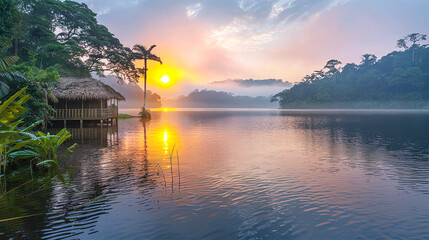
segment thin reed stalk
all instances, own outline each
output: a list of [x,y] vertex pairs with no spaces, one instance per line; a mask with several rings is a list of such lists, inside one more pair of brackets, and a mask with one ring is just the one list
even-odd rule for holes
[[179,157],[177,149],[176,150],[177,161],[178,169],[178,177],[179,181],[178,179],[179,185],[179,195],[180,193],[181,181],[180,172],[180,168]]
[[5,219],[1,219],[0,222],[4,222],[14,220],[20,219],[24,218],[31,217],[44,214],[46,213],[39,213],[37,214],[33,214],[24,216],[16,217]]
[[35,180],[36,179],[32,179],[28,181],[19,185],[16,187],[6,192],[0,196],[1,199],[3,197],[15,190]]
[[173,171],[173,155],[176,144],[175,146],[175,143],[170,154],[170,162],[171,178],[171,189],[173,193],[174,191],[174,185],[173,178],[174,180]]
[[161,169],[162,174],[163,176],[165,188],[166,188],[166,179],[162,168],[159,163],[155,166],[155,170],[158,166],[160,170]]

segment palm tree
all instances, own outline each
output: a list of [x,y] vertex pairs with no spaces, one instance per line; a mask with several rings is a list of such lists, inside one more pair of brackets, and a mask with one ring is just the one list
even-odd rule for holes
[[135,45],[133,48],[136,60],[137,59],[145,60],[144,61],[144,68],[137,68],[137,69],[139,73],[140,74],[144,75],[144,100],[143,113],[147,112],[146,111],[146,90],[147,72],[148,70],[147,65],[147,61],[149,60],[156,61],[162,64],[161,58],[157,56],[151,53],[151,52],[156,46],[157,45],[152,45],[148,50],[145,46],[141,45]]
[[9,87],[3,80],[2,82],[3,79],[11,81],[16,78],[21,78],[25,79],[25,77],[21,74],[17,72],[13,72],[9,69],[18,61],[19,57],[17,56],[7,56],[5,57],[0,57],[0,98],[1,98],[7,95],[9,91]]

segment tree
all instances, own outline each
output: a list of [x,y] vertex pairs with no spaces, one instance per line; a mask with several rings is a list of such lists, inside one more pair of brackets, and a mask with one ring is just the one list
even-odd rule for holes
[[[380,108],[401,108],[405,107],[416,108],[428,108],[429,96],[429,48],[425,45],[419,45],[418,39],[425,39],[417,35],[412,35],[409,40],[403,39],[404,45],[409,50],[403,51],[395,51],[390,53],[378,60],[374,54],[364,54],[360,65],[350,63],[341,68],[337,67],[341,62],[334,59],[327,62],[324,68],[320,71],[315,71],[311,74],[305,76],[301,82],[273,96],[270,101],[279,101],[281,108],[330,108],[334,107],[347,108],[366,108],[371,107]],[[412,48],[416,53],[414,63],[410,56]]]
[[15,39],[20,22],[20,14],[17,6],[17,2],[12,0],[0,0],[0,55],[6,54],[6,50],[11,47],[11,42]]
[[134,58],[131,49],[124,47],[118,39],[104,26],[97,22],[96,15],[86,4],[72,1],[48,0],[20,0],[20,9],[23,16],[23,26],[18,37],[20,44],[18,51],[22,62],[29,62],[34,60],[37,67],[44,69],[57,64],[61,66],[58,70],[61,76],[84,77],[91,77],[91,71],[103,77],[105,72],[110,72],[115,74],[122,79],[124,78],[130,81],[137,81],[138,77],[133,62]]
[[342,64],[342,62],[338,60],[332,59],[328,61],[325,66],[324,69],[327,69],[327,73],[326,71],[325,75],[330,76],[331,76],[338,72],[340,70],[335,66]]
[[322,70],[318,70],[314,71],[313,75],[314,73],[315,75],[315,80],[319,80],[324,78],[325,76],[325,72],[324,74],[323,68]]
[[135,56],[135,60],[136,59],[144,60],[144,68],[137,68],[138,72],[142,75],[144,76],[144,100],[143,111],[147,110],[146,109],[146,94],[147,86],[146,88],[147,82],[147,72],[148,70],[147,65],[147,61],[150,60],[158,62],[162,64],[161,58],[157,56],[151,53],[151,52],[156,46],[157,45],[152,45],[148,50],[145,46],[141,45],[135,45],[133,48]]
[[[397,40],[397,47],[402,48],[403,48],[406,50],[410,48],[411,50],[412,48],[412,60],[414,63],[415,57],[415,49],[419,47],[421,45],[417,43],[420,41],[423,41],[427,39],[427,35],[418,33],[413,33],[406,36],[405,36],[401,39]],[[408,47],[407,42],[411,42],[412,43],[410,47],[409,45]]]
[[9,93],[9,86],[5,81],[5,80],[9,80],[11,81],[16,78],[19,77],[23,77],[21,74],[16,72],[10,71],[10,68],[18,61],[19,57],[15,56],[9,56],[5,57],[0,57],[0,99],[5,96]]
[[377,61],[377,57],[373,54],[364,54],[363,56],[362,54],[361,61],[361,65],[363,66],[367,66],[372,65]]

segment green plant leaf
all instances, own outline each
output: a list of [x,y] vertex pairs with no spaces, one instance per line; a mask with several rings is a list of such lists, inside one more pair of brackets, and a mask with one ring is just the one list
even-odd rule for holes
[[3,72],[7,71],[10,68],[18,61],[19,57],[17,56],[7,56],[5,57],[0,57],[0,71]]
[[51,167],[52,165],[52,163],[56,162],[53,160],[45,160],[41,162],[40,161],[37,165],[36,163],[37,166],[46,167]]
[[10,158],[15,159],[26,159],[36,157],[38,156],[38,153],[34,151],[28,150],[24,150],[20,151],[16,151],[10,154],[9,155]]
[[74,143],[73,145],[66,149],[68,150],[68,151],[73,153],[74,151],[71,150],[74,149],[77,145],[77,143]]

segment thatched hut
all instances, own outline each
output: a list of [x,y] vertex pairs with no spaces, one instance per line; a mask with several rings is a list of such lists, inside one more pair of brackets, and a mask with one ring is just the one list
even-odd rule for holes
[[101,125],[106,124],[116,125],[118,116],[118,101],[126,100],[123,96],[112,88],[98,80],[91,78],[60,78],[59,85],[52,91],[59,101],[51,104],[55,111],[52,116],[53,120],[63,120],[65,126],[68,120],[79,120],[82,128],[84,120],[91,121],[99,121]]

